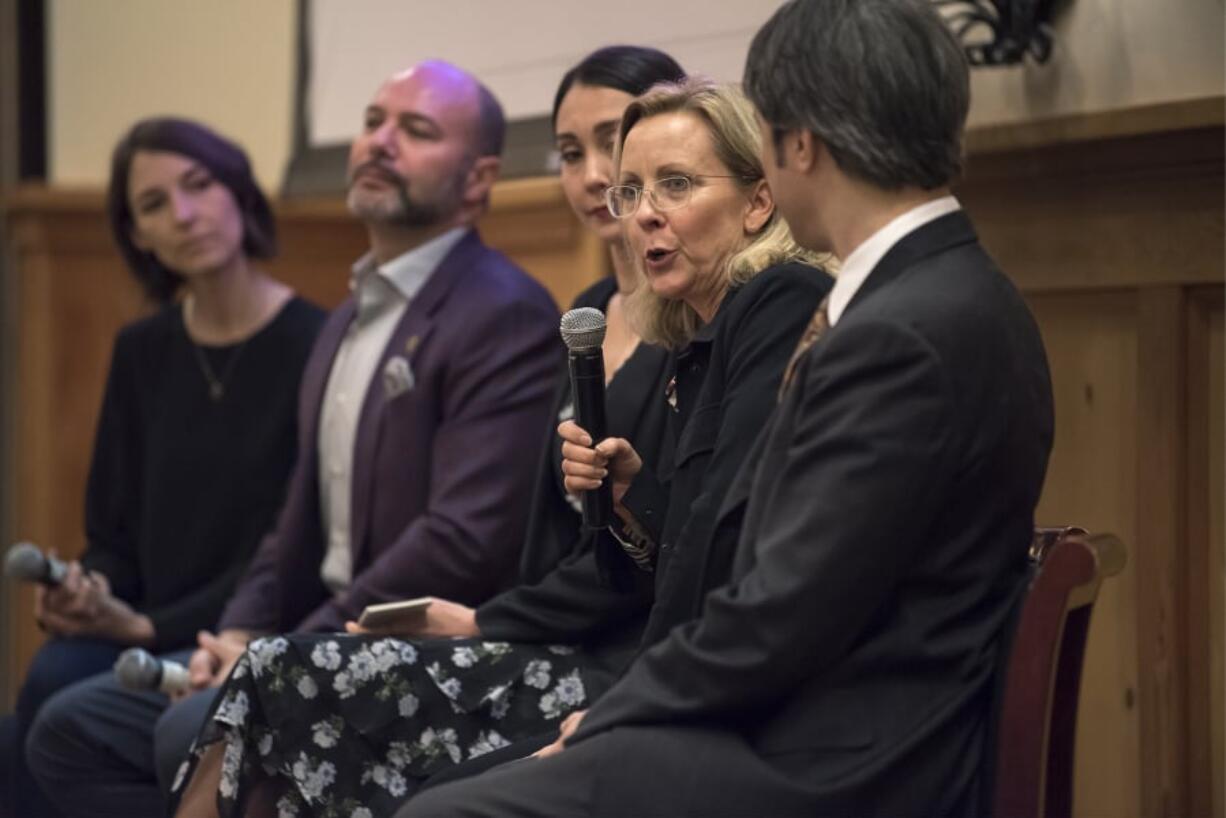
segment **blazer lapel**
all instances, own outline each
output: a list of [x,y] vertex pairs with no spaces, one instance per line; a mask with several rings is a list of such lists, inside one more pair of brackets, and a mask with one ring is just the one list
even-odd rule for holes
[[884,255],[853,296],[846,309],[850,310],[875,291],[895,280],[907,269],[924,258],[959,245],[977,241],[977,236],[969,219],[961,209],[925,224],[903,237]]
[[[383,371],[394,356],[405,357],[414,373],[418,371],[419,351],[437,326],[436,312],[443,306],[456,284],[485,249],[474,229],[458,241],[407,306],[380,358],[364,397],[355,440],[351,490],[351,547],[355,572],[365,556],[369,529],[375,465],[382,431],[390,402],[384,388]],[[420,383],[413,388],[423,388]]]

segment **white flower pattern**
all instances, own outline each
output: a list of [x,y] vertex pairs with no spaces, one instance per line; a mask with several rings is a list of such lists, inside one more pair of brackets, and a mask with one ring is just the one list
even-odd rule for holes
[[288,640],[282,636],[255,639],[247,646],[247,654],[252,674],[257,678],[270,669],[275,660],[288,649]]
[[537,659],[529,662],[523,673],[523,680],[525,684],[531,687],[542,690],[546,689],[549,685],[551,680],[550,675],[552,665],[549,660],[541,659]]
[[468,754],[468,758],[475,758],[510,744],[510,742],[492,729],[487,732],[480,732],[475,742],[469,747]]
[[[218,801],[222,818],[237,818],[238,804],[256,776],[268,775],[292,782],[275,810],[282,816],[328,815],[337,818],[389,818],[422,779],[449,765],[490,753],[521,738],[547,730],[567,714],[588,705],[587,659],[565,646],[536,646],[466,639],[415,643],[388,637],[299,634],[253,640],[223,689],[217,709],[192,751],[192,759],[176,777],[175,792],[181,791],[204,750],[216,741],[225,741]],[[351,730],[370,741],[348,741]]]
[[308,804],[318,801],[322,797],[324,790],[332,784],[335,779],[336,767],[332,762],[324,760],[315,762],[304,753],[300,753],[298,759],[292,764],[291,773],[300,793]]
[[316,745],[321,748],[326,749],[336,746],[341,735],[340,730],[331,720],[325,720],[314,723],[313,727],[313,739]]
[[245,723],[249,707],[248,697],[245,691],[239,691],[227,694],[218,708],[214,716],[215,720],[237,727]]
[[303,674],[299,679],[296,687],[299,693],[304,699],[309,700],[314,699],[318,694],[318,687],[313,677]]
[[400,716],[404,718],[412,717],[417,711],[419,706],[419,699],[411,693],[407,693],[398,700],[398,711]]
[[324,670],[333,671],[337,670],[340,666],[342,659],[340,654],[338,642],[333,640],[319,643],[313,648],[311,655],[312,662],[316,667]]

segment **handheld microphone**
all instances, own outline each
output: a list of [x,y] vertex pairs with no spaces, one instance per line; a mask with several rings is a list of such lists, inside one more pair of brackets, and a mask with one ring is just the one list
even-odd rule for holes
[[10,547],[5,558],[4,572],[7,577],[19,580],[38,582],[50,587],[59,586],[65,579],[68,568],[67,564],[49,555],[45,555],[37,546],[28,542],[19,542]]
[[125,688],[141,691],[157,691],[170,695],[190,690],[190,680],[187,668],[175,662],[159,660],[147,651],[138,647],[132,647],[120,654],[113,668],[117,681]]
[[[605,315],[598,309],[586,307],[569,310],[561,319],[561,335],[568,349],[569,372],[575,409],[576,422],[589,434],[595,444],[607,436],[605,401],[605,382],[602,347],[606,331]],[[607,479],[597,489],[584,491],[581,497],[583,520],[585,527],[599,529],[609,526],[612,516],[611,492]]]

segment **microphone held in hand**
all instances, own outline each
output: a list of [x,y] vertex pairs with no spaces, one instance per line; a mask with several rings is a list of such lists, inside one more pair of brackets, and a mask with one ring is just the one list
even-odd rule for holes
[[7,577],[14,579],[41,583],[50,587],[60,586],[67,573],[67,565],[54,557],[45,554],[34,544],[27,542],[19,542],[10,547],[5,558],[4,572]]
[[114,666],[114,671],[117,681],[125,688],[144,691],[159,691],[168,695],[185,692],[190,689],[190,681],[187,668],[175,662],[160,660],[142,648],[132,647],[121,653]]
[[[605,381],[602,346],[606,330],[605,315],[595,308],[585,307],[569,310],[561,318],[561,335],[568,349],[569,372],[575,409],[575,420],[588,434],[595,444],[607,436],[605,404]],[[590,528],[605,528],[611,523],[612,505],[609,483],[606,479],[597,489],[583,492],[581,498],[584,525]]]

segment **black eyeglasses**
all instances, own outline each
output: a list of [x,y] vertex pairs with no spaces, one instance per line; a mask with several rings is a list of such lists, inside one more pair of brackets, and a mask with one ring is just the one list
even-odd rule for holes
[[661,212],[676,210],[688,204],[692,197],[694,186],[694,180],[711,179],[735,179],[743,181],[751,181],[744,177],[733,175],[705,175],[683,176],[674,176],[659,179],[647,186],[627,184],[611,186],[605,190],[605,199],[608,210],[617,219],[628,219],[636,212],[645,193],[649,197],[652,207]]

